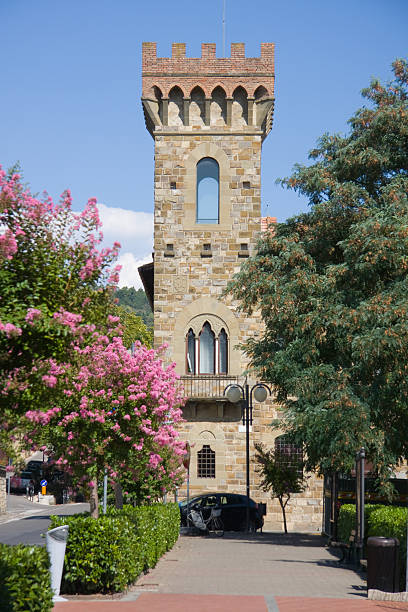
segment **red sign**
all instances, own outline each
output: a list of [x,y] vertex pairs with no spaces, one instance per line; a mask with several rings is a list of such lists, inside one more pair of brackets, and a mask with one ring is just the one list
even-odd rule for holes
[[190,450],[190,446],[189,442],[186,442],[186,454],[184,454],[183,459],[183,465],[188,471],[190,464],[191,453]]

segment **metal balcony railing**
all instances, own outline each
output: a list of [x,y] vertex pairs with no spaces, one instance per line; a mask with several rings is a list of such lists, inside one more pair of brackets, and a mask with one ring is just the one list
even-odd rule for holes
[[239,383],[239,376],[223,375],[185,375],[181,377],[181,381],[184,387],[185,395],[188,399],[201,399],[199,398],[218,399],[225,398],[224,393],[224,389],[230,384]]

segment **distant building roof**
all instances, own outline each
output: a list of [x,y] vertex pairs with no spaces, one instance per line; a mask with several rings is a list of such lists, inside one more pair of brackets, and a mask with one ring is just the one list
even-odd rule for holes
[[154,308],[153,304],[154,300],[154,262],[152,261],[138,268],[140,278],[141,278],[148,301],[153,312]]
[[274,229],[269,227],[272,225],[275,225],[277,222],[277,217],[274,217],[268,216],[266,217],[262,217],[261,220],[261,231],[264,232],[268,231],[268,229]]

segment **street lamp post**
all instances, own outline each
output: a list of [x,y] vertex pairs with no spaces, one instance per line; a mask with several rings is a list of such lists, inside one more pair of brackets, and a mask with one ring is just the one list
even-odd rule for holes
[[362,446],[356,454],[356,544],[357,548],[356,552],[357,556],[357,563],[361,559],[364,540],[364,521],[365,491],[365,450]]
[[270,387],[263,383],[257,383],[251,387],[246,382],[244,386],[235,383],[227,386],[224,390],[224,394],[230,402],[235,403],[244,400],[242,415],[242,422],[245,427],[246,437],[246,494],[247,498],[246,517],[246,531],[250,532],[250,462],[249,441],[250,425],[252,425],[253,396],[257,402],[264,402],[271,393]]

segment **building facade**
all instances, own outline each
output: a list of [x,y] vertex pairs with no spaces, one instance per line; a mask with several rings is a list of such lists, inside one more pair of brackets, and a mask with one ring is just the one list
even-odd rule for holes
[[[228,402],[224,394],[225,387],[233,382],[243,383],[248,363],[238,346],[260,331],[261,321],[257,312],[248,317],[239,312],[237,303],[224,293],[228,282],[239,269],[243,261],[252,254],[263,227],[261,217],[261,147],[272,127],[274,100],[274,44],[262,43],[260,57],[246,58],[244,44],[231,44],[231,57],[217,59],[215,44],[203,44],[200,58],[187,57],[184,43],[174,43],[171,58],[157,58],[156,43],[143,43],[143,82],[142,101],[147,128],[154,140],[155,160],[154,189],[154,262],[141,268],[140,273],[154,312],[154,339],[156,347],[167,344],[166,359],[174,362],[183,382],[187,398],[181,434],[191,445],[190,487],[192,494],[215,490],[245,493],[245,431],[241,419],[241,406]],[[319,529],[321,525],[321,482],[312,477],[308,490],[293,501],[288,511],[289,528]],[[268,426],[279,414],[279,407],[270,400],[254,406],[251,442],[261,441],[270,447],[275,443],[276,433]],[[271,501],[259,488],[253,463],[251,463],[251,496],[257,501],[267,502],[266,525],[279,528],[281,524],[279,504]]]

